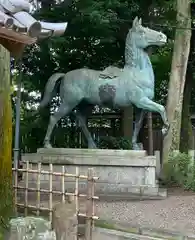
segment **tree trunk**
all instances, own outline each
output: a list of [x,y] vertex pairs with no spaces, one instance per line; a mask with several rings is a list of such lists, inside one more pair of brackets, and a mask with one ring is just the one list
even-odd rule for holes
[[193,85],[193,75],[192,68],[191,64],[189,64],[186,77],[186,83],[184,91],[183,105],[182,114],[181,132],[180,141],[180,151],[183,152],[188,153],[188,150],[191,149],[192,143],[193,145],[192,136],[192,127],[190,115],[190,109],[191,93]]
[[188,60],[190,46],[191,30],[190,31],[191,25],[191,8],[190,0],[177,0],[177,27],[175,35],[175,39],[173,52],[172,65],[169,85],[167,105],[167,112],[168,118],[170,125],[170,129],[168,135],[164,138],[163,145],[163,163],[166,163],[168,161],[168,157],[172,150],[178,150],[179,148],[180,139],[181,119],[182,108],[184,87],[185,85],[186,72]]
[[0,203],[1,201],[0,208],[0,216],[2,221],[0,221],[0,228],[3,227],[2,220],[5,224],[7,222],[12,212],[12,202],[13,198],[12,193],[12,156],[11,158],[12,152],[12,116],[11,99],[10,95],[11,91],[10,82],[10,55],[8,51],[4,47],[0,45]]
[[[186,77],[186,81],[184,91],[183,105],[182,114],[181,134],[180,139],[180,151],[183,152],[188,153],[188,149],[193,149],[193,143],[192,128],[190,109],[191,97],[193,86],[193,69],[195,65],[195,53],[194,55],[195,47],[195,33],[193,30],[192,32],[191,41],[189,58],[187,72]],[[191,15],[194,15],[195,11],[195,4],[191,3]],[[192,20],[191,26],[193,29],[195,25]]]

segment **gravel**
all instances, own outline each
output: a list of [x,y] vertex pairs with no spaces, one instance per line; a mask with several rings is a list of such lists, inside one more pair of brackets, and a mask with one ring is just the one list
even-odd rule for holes
[[150,227],[150,228],[171,230],[188,233],[195,233],[195,195],[191,195],[169,196],[167,199],[163,200],[132,201],[112,202],[98,202],[96,208],[96,214],[103,220],[110,220],[121,223],[140,226],[145,227]]
[[[133,226],[140,226],[142,227],[177,231],[185,233],[191,233],[195,234],[195,193],[187,192],[175,189],[168,190],[168,197],[163,200],[125,201],[97,201],[96,208],[96,215],[100,217],[100,219],[105,220],[111,220],[117,223],[124,224],[126,227],[129,223],[130,227]],[[48,200],[42,198],[41,205],[48,208]],[[33,205],[37,203],[32,200]],[[22,197],[21,201],[23,202],[24,198]]]

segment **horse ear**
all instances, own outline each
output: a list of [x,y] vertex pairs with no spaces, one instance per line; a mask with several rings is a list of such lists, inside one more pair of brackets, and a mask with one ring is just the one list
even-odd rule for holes
[[132,27],[136,27],[138,24],[138,20],[139,22],[137,15],[133,21]]
[[142,19],[140,18],[138,22],[140,26],[141,24],[142,26]]

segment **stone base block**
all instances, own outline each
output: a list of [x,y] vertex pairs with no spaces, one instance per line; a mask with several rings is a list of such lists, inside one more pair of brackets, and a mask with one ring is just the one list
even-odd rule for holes
[[[38,149],[37,154],[27,154],[23,155],[23,160],[31,163],[33,169],[37,169],[37,163],[42,162],[42,170],[49,171],[49,164],[52,163],[54,172],[62,172],[62,166],[64,166],[67,173],[75,174],[75,167],[79,165],[79,171],[80,175],[87,175],[88,168],[93,168],[95,176],[99,177],[96,183],[95,189],[97,194],[105,196],[120,196],[124,195],[127,199],[128,195],[130,199],[131,195],[142,196],[155,196],[166,197],[166,191],[160,193],[155,177],[156,160],[156,156],[147,156],[145,151],[115,150],[97,149],[99,150],[89,149]],[[61,176],[53,176],[53,188],[57,191],[61,191]],[[65,185],[67,190],[74,190],[75,186],[75,182],[74,178],[65,178]],[[41,187],[48,188],[49,177],[48,175],[41,175]],[[87,182],[83,180],[79,180],[79,186],[80,192],[86,192]],[[31,182],[36,182],[37,178],[37,173],[30,173],[28,177]]]

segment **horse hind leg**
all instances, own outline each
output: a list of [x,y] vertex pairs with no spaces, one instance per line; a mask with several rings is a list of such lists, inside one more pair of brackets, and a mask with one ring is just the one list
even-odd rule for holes
[[65,116],[68,115],[69,112],[74,108],[76,104],[74,105],[70,104],[68,105],[67,103],[65,104],[62,102],[58,110],[54,114],[50,116],[50,118],[47,130],[44,141],[44,147],[47,148],[52,148],[51,144],[50,143],[51,135],[55,126],[60,119]]
[[81,108],[80,111],[78,108],[77,111],[76,110],[75,115],[80,126],[88,143],[88,148],[91,149],[96,149],[97,147],[91,135],[91,134],[88,129],[86,122],[86,116],[87,112],[88,112],[92,109],[88,107],[88,109],[86,106],[85,110]]
[[144,118],[146,111],[145,111],[142,109],[138,109],[138,113],[136,114],[135,121],[134,129],[132,139],[132,146],[133,150],[142,150],[140,146],[138,145],[141,145],[137,143],[138,136],[141,128],[142,128]]

